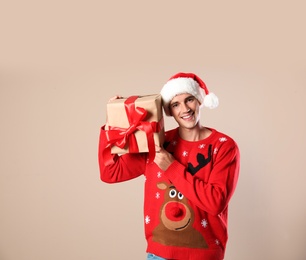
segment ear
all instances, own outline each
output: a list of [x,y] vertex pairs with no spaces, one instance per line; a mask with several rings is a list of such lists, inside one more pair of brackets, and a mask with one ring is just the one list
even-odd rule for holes
[[157,187],[162,190],[166,189],[167,188],[167,184],[164,182],[159,182],[161,183],[157,183]]

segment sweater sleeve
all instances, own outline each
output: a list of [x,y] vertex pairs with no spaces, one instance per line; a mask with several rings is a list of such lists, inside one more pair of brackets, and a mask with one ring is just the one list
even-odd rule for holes
[[196,175],[192,175],[188,172],[186,167],[177,161],[174,161],[165,172],[165,174],[181,193],[183,194],[200,208],[212,215],[218,215],[226,208],[230,199],[234,192],[238,179],[240,164],[240,155],[238,147],[234,141],[232,140],[231,144],[223,147],[219,151],[216,157],[211,170],[210,176],[207,182],[200,178]]
[[[144,153],[140,154],[131,154],[127,153],[120,156],[116,154],[112,154],[113,163],[105,165],[105,161],[104,160],[102,151],[104,150],[106,144],[104,139],[102,138],[100,133],[99,147],[98,158],[100,173],[100,178],[103,182],[110,183],[114,183],[126,181],[137,177],[143,174],[145,170],[146,166],[146,156]],[[103,126],[100,132],[105,131]]]

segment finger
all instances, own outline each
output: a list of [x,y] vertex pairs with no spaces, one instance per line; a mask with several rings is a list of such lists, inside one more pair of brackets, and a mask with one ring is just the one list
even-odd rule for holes
[[161,151],[161,147],[156,145],[155,148],[156,153],[162,152]]
[[114,96],[113,97],[109,99],[109,101],[113,101],[114,100],[124,98],[122,96],[118,95]]

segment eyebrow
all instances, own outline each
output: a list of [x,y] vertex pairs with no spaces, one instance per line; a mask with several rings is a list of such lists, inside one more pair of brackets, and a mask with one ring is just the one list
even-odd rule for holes
[[[185,98],[184,101],[184,102],[188,99],[192,98],[195,99],[195,96],[194,96],[190,94],[190,95]],[[180,102],[176,101],[174,102],[172,104],[172,102],[168,105],[171,105],[176,104]]]

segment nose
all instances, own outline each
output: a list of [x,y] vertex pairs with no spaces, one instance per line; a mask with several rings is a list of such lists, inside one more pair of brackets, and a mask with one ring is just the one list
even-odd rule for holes
[[167,218],[173,221],[179,221],[183,219],[184,219],[185,215],[186,215],[186,211],[185,207],[182,203],[178,202],[169,202],[166,206],[165,211]]
[[187,106],[189,105],[184,104],[183,107],[183,112],[188,113],[191,109]]

